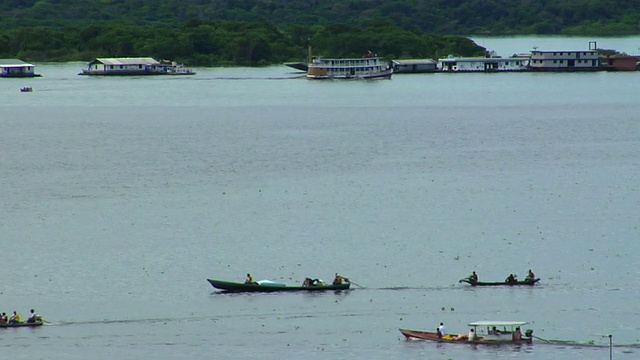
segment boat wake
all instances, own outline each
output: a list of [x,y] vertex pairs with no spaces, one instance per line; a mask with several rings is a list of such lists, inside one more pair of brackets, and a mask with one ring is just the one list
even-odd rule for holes
[[569,340],[551,340],[545,339],[535,336],[532,338],[536,339],[538,344],[542,343],[543,344],[558,346],[575,347],[586,347],[607,348],[611,347],[616,348],[631,348],[640,349],[640,344],[636,343],[628,344],[598,344],[594,342],[584,342]]
[[200,81],[207,80],[205,81],[216,80],[284,80],[295,79],[306,78],[306,75],[295,75],[291,76],[287,76],[265,77],[216,77],[198,78],[192,80]]

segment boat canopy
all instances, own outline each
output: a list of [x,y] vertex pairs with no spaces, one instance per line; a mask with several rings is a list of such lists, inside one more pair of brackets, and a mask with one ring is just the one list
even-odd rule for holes
[[527,324],[528,324],[528,322],[522,321],[477,321],[479,322],[474,322],[467,324],[470,326],[485,326],[490,327],[497,326],[495,327],[502,326],[521,326]]

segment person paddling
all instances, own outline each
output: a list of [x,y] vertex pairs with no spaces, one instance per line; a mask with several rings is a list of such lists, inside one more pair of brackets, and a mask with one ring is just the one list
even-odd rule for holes
[[10,318],[9,319],[9,324],[13,324],[20,323],[21,321],[21,319],[20,314],[19,314],[15,311],[14,310]]
[[30,314],[28,318],[27,319],[27,323],[35,323],[38,319],[39,318],[37,314],[35,313],[34,309],[30,309]]
[[250,273],[247,273],[247,278],[246,276],[245,284],[255,284],[255,282],[253,278]]
[[344,282],[349,282],[349,279],[340,275],[337,273],[336,273],[333,281],[333,285],[338,285],[343,283]]

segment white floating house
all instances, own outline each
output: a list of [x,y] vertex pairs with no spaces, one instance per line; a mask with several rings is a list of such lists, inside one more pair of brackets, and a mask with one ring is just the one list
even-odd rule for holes
[[79,75],[192,75],[196,73],[185,67],[174,62],[166,61],[159,61],[149,57],[141,58],[98,58],[89,63],[87,69],[83,69]]
[[0,77],[38,77],[42,75],[35,73],[35,66],[18,59],[0,59]]
[[542,71],[590,71],[601,70],[600,57],[597,51],[593,50],[571,51],[545,51],[535,50],[531,52],[529,67],[533,70]]
[[497,72],[520,71],[524,71],[528,70],[529,59],[520,57],[505,58],[463,57],[459,58],[451,57],[438,60],[438,70],[445,72]]

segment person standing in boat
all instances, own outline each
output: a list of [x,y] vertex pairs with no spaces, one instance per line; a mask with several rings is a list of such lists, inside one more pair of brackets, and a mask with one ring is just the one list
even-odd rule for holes
[[473,328],[471,329],[470,330],[468,336],[468,341],[476,341],[477,339],[476,334]]
[[441,322],[438,328],[439,331],[441,335],[442,336],[446,335],[446,329],[443,323]]

